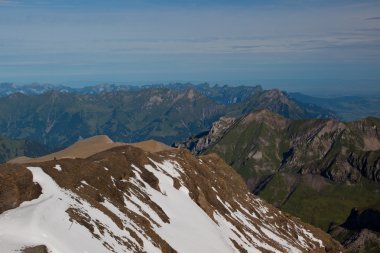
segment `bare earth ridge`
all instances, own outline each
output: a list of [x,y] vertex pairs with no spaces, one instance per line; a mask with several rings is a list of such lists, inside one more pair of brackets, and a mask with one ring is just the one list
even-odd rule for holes
[[32,158],[24,156],[18,157],[8,161],[8,163],[21,164],[43,162],[62,159],[69,158],[67,159],[83,158],[87,158],[97,153],[116,147],[122,146],[129,145],[140,148],[146,151],[151,152],[157,152],[171,149],[171,147],[159,142],[152,140],[145,141],[136,143],[131,143],[113,142],[108,136],[104,135],[98,135],[86,139],[80,140],[68,147],[60,151],[44,156],[36,158]]

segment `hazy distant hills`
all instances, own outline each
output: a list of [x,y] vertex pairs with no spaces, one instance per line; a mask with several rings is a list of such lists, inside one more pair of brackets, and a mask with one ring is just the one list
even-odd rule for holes
[[[63,93],[88,94],[97,94],[111,92],[147,90],[153,88],[165,88],[178,91],[193,88],[203,95],[220,104],[241,104],[243,110],[248,113],[250,108],[248,104],[252,102],[252,96],[260,94],[263,90],[261,86],[237,86],[200,84],[196,85],[189,83],[182,83],[147,85],[135,86],[137,85],[120,85],[107,83],[75,88],[62,85],[40,84],[22,85],[18,85],[11,83],[0,83],[0,97],[4,97],[16,93],[21,93],[27,95],[39,95],[48,92],[56,91]],[[345,121],[355,120],[371,116],[380,117],[380,95],[366,96],[343,96],[332,98],[321,98],[307,95],[300,93],[286,93],[287,98],[308,111],[307,116],[312,117],[327,117],[323,114],[336,117]],[[278,112],[282,115],[287,116],[285,112],[281,112],[282,108],[277,108],[272,111]],[[301,118],[306,115],[289,115],[294,118]],[[259,102],[254,99],[253,103]],[[243,101],[248,101],[245,105]]]
[[[319,118],[334,117],[334,113],[329,110],[323,109],[317,107],[303,106],[288,98],[285,93],[278,90],[264,90],[260,87],[237,87],[182,84],[175,84],[166,86],[148,86],[128,89],[124,87],[111,85],[88,87],[86,92],[65,90],[61,87],[46,86],[47,92],[42,92],[45,86],[23,88],[24,93],[18,92],[0,98],[0,132],[13,139],[28,139],[36,141],[55,149],[67,146],[82,138],[100,134],[106,134],[116,141],[135,142],[150,139],[155,139],[170,144],[176,141],[185,139],[189,136],[209,130],[213,122],[225,115],[239,117],[249,111],[258,109],[265,108],[290,118]],[[39,94],[32,93],[37,91],[43,93]]]
[[380,95],[366,96],[347,96],[332,98],[322,98],[314,97],[299,93],[289,93],[288,96],[293,99],[301,103],[308,105],[316,105],[323,108],[331,110],[335,112],[338,118],[345,121],[355,120],[369,116],[380,117]]
[[0,99],[0,131],[6,135],[15,138],[26,138],[35,140],[49,146],[58,147],[67,146],[80,138],[105,133],[116,140],[121,140],[131,142],[153,138],[169,142],[174,138],[188,135],[190,131],[203,131],[223,113],[223,106],[217,104],[211,100],[191,90],[185,91],[175,91],[159,88],[140,91],[91,94],[64,93],[53,91],[34,96],[17,93]]
[[0,83],[0,97],[2,97],[10,95],[16,93],[20,93],[28,95],[36,95],[44,93],[53,90],[63,92],[73,92],[75,89],[68,87],[60,85],[42,84],[19,85],[17,85],[13,83]]

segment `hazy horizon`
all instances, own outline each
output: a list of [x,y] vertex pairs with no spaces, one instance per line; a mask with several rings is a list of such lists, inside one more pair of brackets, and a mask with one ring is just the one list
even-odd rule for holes
[[296,91],[315,95],[344,94],[372,94],[380,91],[380,2],[372,0],[357,1],[349,0],[314,0],[226,1],[207,0],[186,1],[166,0],[159,3],[152,0],[112,1],[62,0],[51,1],[43,0],[0,0],[0,78],[0,82],[12,82],[21,84],[38,83],[62,84],[72,86],[112,83],[143,84],[180,82],[255,85],[259,84],[266,88],[278,88],[292,92]]
[[312,85],[312,87],[305,87],[304,82],[300,82],[288,80],[267,80],[254,82],[250,81],[197,81],[175,80],[173,81],[143,81],[121,82],[91,81],[80,83],[38,83],[40,82],[28,83],[0,82],[0,85],[7,83],[11,83],[20,86],[38,84],[47,84],[57,86],[65,86],[73,88],[81,88],[105,84],[124,85],[138,86],[151,85],[166,85],[178,83],[179,84],[189,84],[197,85],[207,83],[212,86],[216,85],[223,86],[221,85],[234,86],[260,86],[264,89],[279,89],[286,92],[295,93],[301,93],[307,95],[319,97],[332,97],[355,96],[380,96],[380,91],[378,87],[378,82],[368,81],[370,82],[367,89],[363,90],[359,84],[351,83],[346,80],[325,80],[324,85],[318,85],[309,80],[308,84]]

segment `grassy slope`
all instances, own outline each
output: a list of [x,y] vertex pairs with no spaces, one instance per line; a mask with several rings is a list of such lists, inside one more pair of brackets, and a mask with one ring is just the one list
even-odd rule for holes
[[363,208],[364,209],[380,202],[380,186],[366,180],[354,185],[332,183],[325,180],[325,184],[319,191],[310,187],[309,181],[303,177],[295,190],[289,199],[284,203],[288,190],[286,180],[282,174],[277,174],[274,178],[259,195],[270,203],[282,203],[281,209],[299,217],[304,221],[321,228],[327,231],[331,223],[341,224],[345,221],[353,207]]
[[[246,125],[238,123],[215,145],[208,152],[216,152],[237,170],[246,180],[263,176],[274,175],[259,195],[264,199],[291,214],[299,217],[304,221],[319,227],[327,231],[331,223],[340,224],[344,222],[353,207],[366,208],[380,203],[380,185],[369,181],[363,175],[357,184],[333,182],[320,176],[310,176],[308,168],[315,167],[324,168],[327,164],[332,163],[331,170],[341,170],[334,164],[335,159],[344,159],[343,150],[345,149],[354,151],[360,156],[369,152],[359,151],[363,145],[360,130],[360,123],[349,123],[350,131],[339,132],[332,134],[326,133],[317,138],[315,143],[300,139],[297,156],[301,163],[297,162],[290,166],[285,166],[278,172],[284,152],[289,150],[292,140],[308,134],[309,132],[323,127],[327,120],[301,120],[292,122],[282,130],[272,124],[254,121]],[[323,154],[322,147],[332,138],[338,141],[332,141],[332,149],[326,154],[319,158]],[[380,126],[379,119],[367,118],[362,124],[367,125],[375,124]],[[262,151],[262,159],[249,158],[249,153],[253,151]],[[378,157],[378,152],[371,152],[368,157],[368,164],[373,163]],[[306,175],[298,174],[300,168],[305,171]],[[311,154],[307,150],[314,150]]]

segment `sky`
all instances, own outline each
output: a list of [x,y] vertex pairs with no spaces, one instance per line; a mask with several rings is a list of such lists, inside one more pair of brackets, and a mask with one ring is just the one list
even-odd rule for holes
[[103,1],[95,0],[0,0],[0,82],[12,82],[22,84],[38,82],[76,86],[104,83],[137,84],[183,82],[257,85],[261,84],[265,87],[276,87],[292,91],[312,92],[352,92],[380,93],[380,1],[370,0],[355,1],[349,0],[236,0],[232,1],[200,0],[129,0],[120,1],[114,0]]

